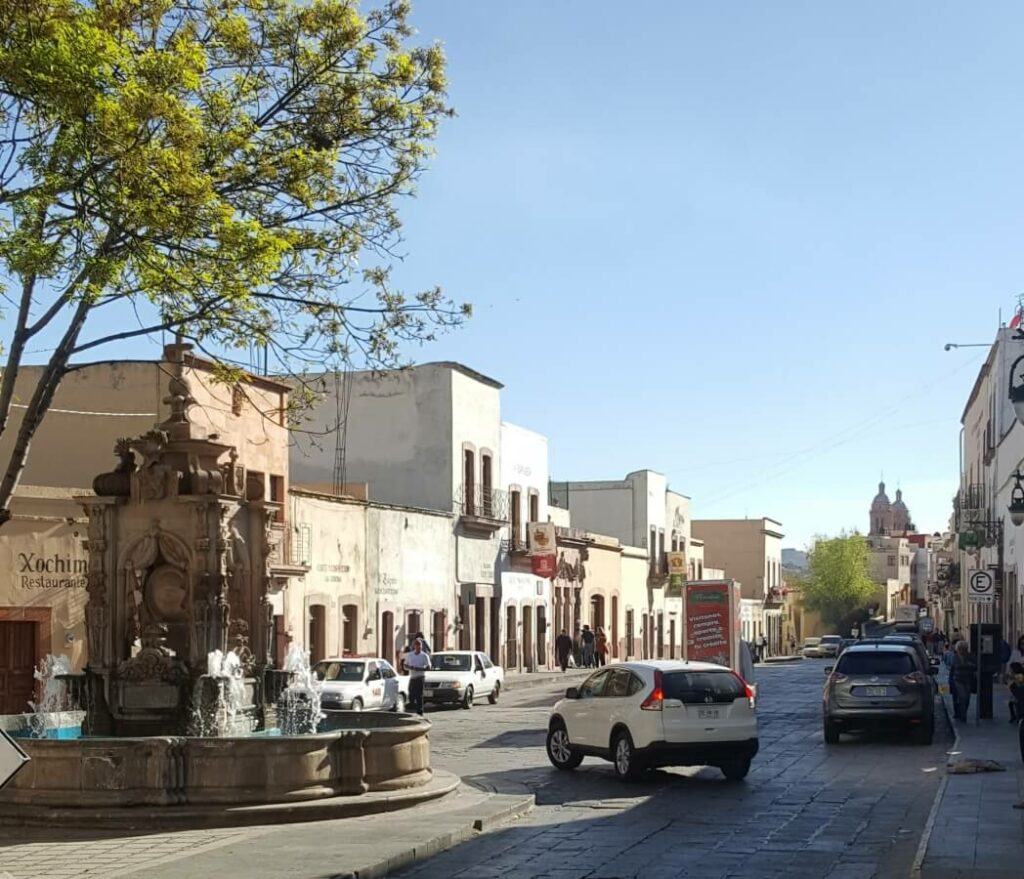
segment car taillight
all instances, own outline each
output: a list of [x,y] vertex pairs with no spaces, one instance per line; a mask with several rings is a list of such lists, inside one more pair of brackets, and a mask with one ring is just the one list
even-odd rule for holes
[[736,672],[732,672],[733,675],[743,688],[744,689],[744,693],[748,701],[748,705],[752,709],[756,707],[756,697],[754,689]]
[[903,681],[912,684],[917,684],[917,685],[925,683],[925,676],[920,672],[916,671],[903,676]]
[[661,670],[655,670],[654,683],[654,688],[640,706],[641,710],[661,711],[663,708],[664,695],[662,687],[663,679]]

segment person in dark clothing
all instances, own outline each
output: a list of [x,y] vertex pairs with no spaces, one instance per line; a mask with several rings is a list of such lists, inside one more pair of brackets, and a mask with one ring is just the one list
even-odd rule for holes
[[585,624],[581,633],[581,639],[584,667],[589,668],[595,666],[595,635],[588,625]]
[[977,666],[969,651],[967,642],[962,640],[957,642],[951,672],[951,686],[955,688],[954,703],[956,719],[966,722],[972,690],[975,685],[977,674]]
[[573,645],[572,640],[564,628],[556,638],[554,646],[557,660],[562,669],[563,673],[567,670],[569,658]]
[[422,632],[418,632],[413,636],[413,640],[419,640],[423,651],[429,654],[431,650],[430,646],[423,633]]

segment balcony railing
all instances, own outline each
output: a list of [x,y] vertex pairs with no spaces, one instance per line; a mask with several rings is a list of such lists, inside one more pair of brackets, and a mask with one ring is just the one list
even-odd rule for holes
[[479,483],[469,485],[463,483],[456,499],[457,509],[462,515],[489,519],[504,522],[509,520],[509,498],[507,492]]
[[969,484],[964,486],[959,490],[954,498],[955,524],[959,532],[961,525],[978,518],[986,518],[988,513],[987,491],[985,484]]

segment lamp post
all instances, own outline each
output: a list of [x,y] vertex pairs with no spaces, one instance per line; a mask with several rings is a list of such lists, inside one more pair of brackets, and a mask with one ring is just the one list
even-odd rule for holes
[[1013,474],[1015,484],[1011,492],[1011,498],[1008,508],[1010,518],[1014,526],[1021,526],[1024,522],[1024,485],[1022,482],[1024,476],[1018,468]]

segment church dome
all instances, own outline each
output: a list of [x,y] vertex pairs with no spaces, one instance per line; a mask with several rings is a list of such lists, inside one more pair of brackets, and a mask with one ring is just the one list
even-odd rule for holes
[[896,494],[896,499],[893,504],[893,508],[899,510],[905,511],[908,509],[902,499],[902,491],[899,489],[897,489]]
[[879,482],[879,490],[872,503],[872,509],[890,507],[890,501],[885,491],[885,486],[884,482]]

